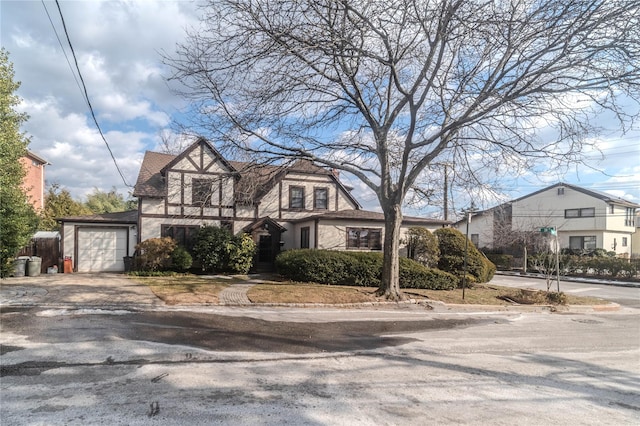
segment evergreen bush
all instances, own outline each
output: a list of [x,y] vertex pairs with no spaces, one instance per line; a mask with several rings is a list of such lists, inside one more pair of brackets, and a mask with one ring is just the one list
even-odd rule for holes
[[[438,264],[438,269],[452,274],[456,276],[461,276],[464,270],[465,248],[465,242],[466,238],[462,233],[455,229],[451,228],[441,228],[433,232],[438,240],[440,251],[440,258]],[[467,273],[474,277],[474,281],[480,283],[488,282],[492,279],[496,269],[495,265],[488,259],[475,247],[471,241],[468,241],[467,254]]]

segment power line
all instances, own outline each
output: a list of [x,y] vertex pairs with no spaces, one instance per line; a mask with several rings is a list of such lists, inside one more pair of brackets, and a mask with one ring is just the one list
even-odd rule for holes
[[125,186],[132,187],[126,180],[118,164],[110,146],[106,139],[98,122],[89,98],[87,89],[79,67],[76,55],[68,33],[66,25],[61,9],[60,5],[58,0],[55,0],[61,19],[65,35],[74,59],[76,69],[81,82],[85,99],[94,122],[99,133],[106,146],[116,168]]
[[[71,63],[64,47],[58,33],[56,28],[49,13],[44,0],[40,0],[46,13],[53,30],[61,48],[71,72],[78,87],[82,94],[82,88],[78,79]],[[83,99],[84,101],[84,96]]]

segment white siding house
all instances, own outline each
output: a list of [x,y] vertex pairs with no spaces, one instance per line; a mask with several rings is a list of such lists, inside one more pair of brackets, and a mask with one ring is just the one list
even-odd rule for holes
[[[557,231],[558,241],[561,248],[592,250],[597,248],[615,252],[620,257],[630,257],[632,252],[632,236],[636,229],[636,211],[640,206],[622,199],[603,193],[564,183],[559,183],[486,211],[474,213],[470,226],[470,234],[479,235],[479,247],[495,248],[500,230],[506,228],[519,232],[536,232],[543,228],[554,227]],[[462,221],[453,225],[464,233],[466,229],[466,222]]]

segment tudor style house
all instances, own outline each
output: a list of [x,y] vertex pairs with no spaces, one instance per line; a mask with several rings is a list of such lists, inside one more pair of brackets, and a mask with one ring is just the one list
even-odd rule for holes
[[[632,237],[636,230],[637,220],[636,211],[640,205],[600,192],[565,183],[558,183],[517,199],[484,211],[474,213],[468,228],[471,241],[479,248],[499,248],[503,245],[504,235],[510,231],[529,232],[539,232],[543,228],[555,228],[558,238],[558,242],[561,249],[567,248],[585,250],[602,249],[615,252],[618,256],[629,257],[635,249],[632,245]],[[463,220],[453,225],[462,232],[466,232],[467,221]]]
[[[74,269],[79,272],[124,271],[124,257],[133,255],[136,243],[151,238],[169,236],[188,249],[192,248],[197,230],[204,225],[225,227],[235,234],[246,233],[251,235],[258,248],[254,267],[259,270],[272,270],[275,257],[282,250],[301,248],[343,250],[381,250],[384,237],[384,218],[381,213],[363,210],[349,188],[341,182],[337,173],[304,160],[300,160],[287,167],[228,161],[205,139],[200,138],[179,155],[150,152],[145,153],[133,195],[138,199],[138,212],[111,213],[106,215],[62,218],[63,253],[74,258]],[[413,226],[425,227],[433,231],[450,223],[446,221],[406,216],[403,221],[403,231]]]

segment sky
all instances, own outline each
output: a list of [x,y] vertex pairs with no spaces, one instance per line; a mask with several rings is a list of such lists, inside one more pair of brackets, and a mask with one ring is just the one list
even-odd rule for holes
[[[0,40],[14,66],[15,80],[22,83],[17,93],[22,99],[20,110],[30,115],[22,130],[31,138],[29,149],[50,163],[46,168],[46,185],[57,184],[69,190],[74,198],[81,200],[96,189],[107,191],[114,187],[127,198],[135,183],[144,152],[161,150],[161,134],[169,129],[173,118],[179,118],[186,105],[165,80],[169,73],[161,58],[161,52],[173,53],[176,45],[184,40],[186,28],[197,27],[200,12],[196,2],[185,0],[131,1],[60,1],[60,6],[96,118],[122,173],[121,177],[94,123],[83,95],[70,50],[55,1],[2,1],[0,5]],[[606,132],[598,137],[597,144],[602,153],[587,152],[589,166],[562,170],[536,170],[505,181],[497,196],[484,201],[480,208],[487,208],[504,201],[517,198],[561,181],[600,191],[640,204],[640,126],[623,135],[613,120],[606,117],[595,117],[605,121]],[[374,194],[359,181],[342,175],[365,209],[380,210]],[[451,209],[455,213],[468,206],[469,198],[462,194],[453,194]],[[436,216],[441,215],[441,206],[421,209],[407,208],[406,214]]]

